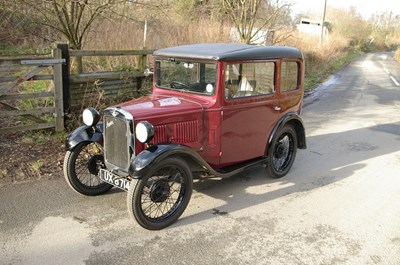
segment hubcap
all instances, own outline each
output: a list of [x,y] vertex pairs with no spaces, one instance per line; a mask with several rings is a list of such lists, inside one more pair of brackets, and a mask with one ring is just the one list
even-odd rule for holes
[[101,155],[95,155],[91,157],[87,163],[87,165],[88,169],[91,174],[96,175],[99,173],[99,169],[102,167],[104,167],[104,157]]
[[281,142],[280,142],[278,146],[276,148],[275,153],[275,157],[279,159],[286,156],[287,154],[287,150],[288,152],[289,146],[285,144],[287,143]]
[[163,179],[161,179],[152,184],[150,188],[150,197],[152,201],[153,202],[157,203],[161,203],[167,200],[167,199],[170,195],[170,187],[167,180]]

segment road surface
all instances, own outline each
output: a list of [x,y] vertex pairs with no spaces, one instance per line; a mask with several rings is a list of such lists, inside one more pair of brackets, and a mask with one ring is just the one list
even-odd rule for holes
[[195,183],[193,195],[188,207],[177,223],[161,231],[146,231],[130,219],[126,210],[126,193],[115,190],[98,197],[84,197],[73,192],[62,179],[6,186],[0,189],[0,264],[400,264],[400,65],[392,59],[392,53],[375,53],[365,55],[354,61],[306,99],[302,114],[306,127],[308,149],[299,151],[293,167],[287,176],[278,180],[267,178],[263,168],[255,168],[242,175],[222,180],[209,180]]

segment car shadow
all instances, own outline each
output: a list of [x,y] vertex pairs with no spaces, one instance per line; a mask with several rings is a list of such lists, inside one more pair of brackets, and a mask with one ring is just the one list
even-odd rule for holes
[[[183,226],[203,221],[219,215],[224,215],[232,213],[286,196],[300,195],[316,189],[337,183],[351,176],[357,171],[366,167],[368,162],[366,160],[399,151],[400,133],[400,123],[390,123],[352,130],[318,135],[312,135],[307,138],[308,150],[298,150],[296,160],[289,174],[280,179],[272,179],[268,177],[264,168],[259,166],[238,175],[224,179],[203,179],[194,183],[194,191],[189,208],[194,204],[199,204],[196,199],[206,196],[216,199],[214,203],[206,206],[199,205],[200,211],[183,217],[171,227]],[[383,136],[386,140],[382,141]],[[263,188],[266,190],[260,192]]]

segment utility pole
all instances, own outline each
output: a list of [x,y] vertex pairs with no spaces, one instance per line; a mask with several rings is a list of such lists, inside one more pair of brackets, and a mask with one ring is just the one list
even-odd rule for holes
[[321,26],[320,42],[320,46],[322,46],[323,39],[324,35],[324,26],[326,14],[327,2],[327,0],[325,0],[324,3],[324,8],[322,21]]
[[143,43],[143,47],[146,47],[147,33],[147,19],[145,20],[144,29]]

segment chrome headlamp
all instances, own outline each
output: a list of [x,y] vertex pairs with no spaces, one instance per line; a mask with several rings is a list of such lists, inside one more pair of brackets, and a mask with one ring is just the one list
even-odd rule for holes
[[83,114],[82,115],[84,124],[88,126],[94,126],[98,123],[100,119],[100,115],[98,111],[93,108],[86,108],[83,112]]
[[137,124],[135,132],[136,136],[136,137],[140,142],[145,143],[149,143],[152,139],[154,135],[154,128],[152,124],[146,121],[142,121]]

